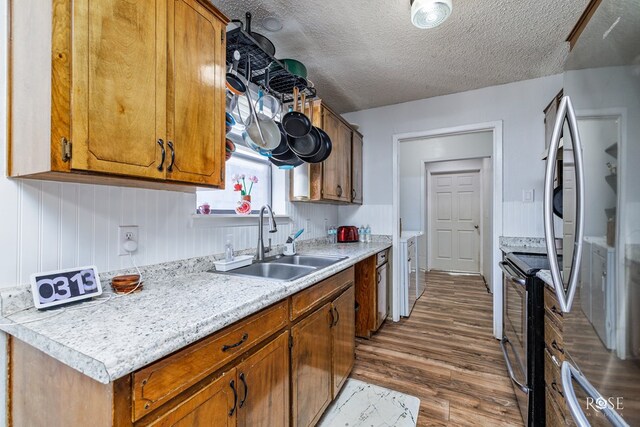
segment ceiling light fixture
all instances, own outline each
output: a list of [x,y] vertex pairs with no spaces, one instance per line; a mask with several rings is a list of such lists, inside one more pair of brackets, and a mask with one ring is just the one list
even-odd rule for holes
[[423,29],[427,29],[436,27],[443,23],[448,18],[452,11],[452,0],[411,0],[411,20],[414,26]]
[[282,30],[283,26],[282,22],[277,18],[272,16],[268,16],[268,17],[263,18],[261,22],[261,26],[268,31],[272,32],[276,32]]

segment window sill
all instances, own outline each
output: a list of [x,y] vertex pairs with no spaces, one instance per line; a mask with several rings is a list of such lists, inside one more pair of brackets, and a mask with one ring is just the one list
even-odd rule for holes
[[[191,217],[192,227],[202,227],[223,226],[227,227],[250,226],[258,226],[259,214],[242,215],[234,214],[192,214]],[[288,223],[292,219],[287,215],[275,215],[276,222],[281,223]],[[264,222],[268,222],[268,215],[264,215]]]

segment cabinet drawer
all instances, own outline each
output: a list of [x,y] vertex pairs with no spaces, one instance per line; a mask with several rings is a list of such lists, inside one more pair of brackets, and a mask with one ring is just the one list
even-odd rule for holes
[[280,329],[287,325],[287,300],[272,307],[264,310],[234,325],[164,359],[133,373],[133,421],[141,418],[216,370],[223,365]]
[[388,255],[389,251],[388,249],[378,253],[376,256],[376,266],[379,266],[388,261]]
[[544,330],[545,336],[545,347],[549,352],[551,356],[555,357],[559,364],[565,360],[564,347],[564,343],[562,335],[557,328],[554,323],[549,316],[545,316]]
[[559,331],[562,331],[564,319],[564,316],[557,301],[554,291],[547,286],[545,286],[544,299],[545,310],[546,314],[556,325]]
[[564,397],[564,391],[562,387],[562,383],[560,371],[560,367],[554,363],[549,352],[545,350],[545,363],[544,368],[545,382],[548,394],[555,402],[564,418],[568,413]]
[[319,283],[292,296],[291,303],[291,321],[310,311],[321,302],[331,296],[335,295],[347,287],[349,284],[354,282],[354,268],[351,267]]

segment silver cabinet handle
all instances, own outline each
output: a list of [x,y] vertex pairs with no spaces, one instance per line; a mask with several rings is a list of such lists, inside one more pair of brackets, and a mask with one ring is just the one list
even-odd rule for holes
[[503,354],[507,367],[509,375],[514,384],[524,393],[528,394],[529,390],[526,386],[519,382],[515,377],[514,371],[509,358],[505,343],[507,343],[513,347],[513,345],[509,342],[507,338],[505,338],[499,342],[503,353]]
[[525,286],[526,286],[526,282],[525,279],[521,278],[515,276],[515,272],[511,271],[511,267],[507,265],[508,264],[503,261],[499,262],[499,266],[507,278],[509,280],[520,285]]
[[[578,370],[569,361],[564,361],[561,368],[562,384],[565,394],[565,399],[573,419],[579,427],[590,427],[591,425],[587,419],[576,396],[572,379],[574,379],[593,401],[594,406],[598,408],[614,427],[629,427],[622,417],[608,405],[608,402]],[[604,401],[604,405],[597,404]]]
[[[554,289],[560,307],[563,312],[569,312],[575,296],[582,255],[584,228],[584,174],[582,154],[582,144],[580,140],[574,108],[569,97],[565,95],[560,102],[550,144],[546,167],[544,189],[544,219],[545,239]],[[574,239],[574,252],[569,277],[567,291],[565,292],[557,256],[553,223],[553,183],[555,174],[558,151],[565,117],[568,121],[570,136],[573,142],[576,177],[576,216],[575,220],[576,228]]]

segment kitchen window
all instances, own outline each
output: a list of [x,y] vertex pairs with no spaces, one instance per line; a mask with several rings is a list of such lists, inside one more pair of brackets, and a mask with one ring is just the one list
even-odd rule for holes
[[[236,183],[232,178],[237,175],[244,176],[244,187],[250,189],[252,214],[258,214],[261,207],[266,204],[272,205],[272,167],[270,162],[264,157],[246,147],[236,144],[236,151],[226,163],[225,181],[226,185],[224,190],[206,190],[197,192],[197,206],[201,206],[206,203],[210,205],[211,214],[236,214],[235,209],[241,197],[241,192],[233,190]],[[252,184],[248,177],[257,176],[257,183]]]

